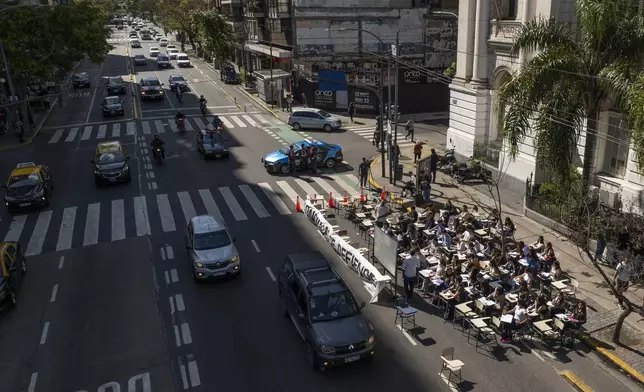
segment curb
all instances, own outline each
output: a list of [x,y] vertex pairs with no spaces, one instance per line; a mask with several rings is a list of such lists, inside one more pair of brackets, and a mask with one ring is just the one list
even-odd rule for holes
[[563,370],[558,374],[562,377],[572,386],[577,390],[583,392],[593,392],[593,390],[589,387],[575,375],[575,374],[568,370]]
[[281,120],[281,118],[271,109],[264,103],[262,102],[251,94],[241,88],[238,88],[239,90],[240,91],[253,100],[267,111],[277,118]]
[[369,168],[369,172],[368,181],[369,185],[373,187],[375,191],[380,191],[384,188],[383,187],[375,181],[372,175],[372,170],[376,163],[376,162],[380,162],[381,158],[380,153],[372,158],[371,163]]
[[632,379],[644,386],[644,375],[633,368],[609,350],[603,347],[601,343],[596,339],[587,335],[582,335],[579,339],[583,342],[590,348],[595,351],[605,360],[609,362],[628,375]]

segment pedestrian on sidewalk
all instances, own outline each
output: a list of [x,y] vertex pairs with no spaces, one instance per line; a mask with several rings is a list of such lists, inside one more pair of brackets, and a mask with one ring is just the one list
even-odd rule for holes
[[286,106],[287,112],[292,112],[293,97],[292,96],[290,93],[287,93],[286,102]]
[[425,177],[421,180],[420,188],[423,196],[423,200],[427,206],[430,202],[430,197],[431,187],[430,183],[429,178]]
[[307,100],[306,95],[303,91],[301,94],[301,102],[303,107],[307,107]]
[[436,183],[436,176],[437,170],[438,156],[434,148],[431,149],[430,162],[430,168],[431,176],[430,180],[434,183]]
[[617,291],[616,295],[618,300],[618,304],[621,309],[625,309],[624,302],[622,299],[623,294],[627,289],[629,285],[630,280],[632,271],[632,265],[630,255],[627,255],[625,259],[624,259],[617,265],[614,277],[613,278],[613,283]]
[[416,163],[421,160],[422,151],[423,147],[420,141],[419,142],[418,140],[414,146],[413,154],[414,152],[414,163]]
[[20,142],[20,143],[24,143],[24,134],[25,132],[23,124],[19,117],[17,118],[15,122],[15,129],[18,134]]
[[420,267],[420,260],[417,255],[417,250],[413,248],[409,251],[410,255],[405,258],[402,263],[404,285],[404,289],[408,300],[413,297],[413,291],[416,284],[417,280],[418,271]]
[[356,111],[354,102],[350,102],[348,108],[348,112],[350,119],[351,123],[354,123],[354,116]]
[[411,140],[413,143],[414,139],[414,125],[413,118],[410,118],[405,126],[407,133],[404,139],[407,140],[408,137],[411,136]]
[[361,188],[366,188],[368,183],[368,179],[369,165],[365,157],[363,157],[361,162],[359,166],[359,184]]

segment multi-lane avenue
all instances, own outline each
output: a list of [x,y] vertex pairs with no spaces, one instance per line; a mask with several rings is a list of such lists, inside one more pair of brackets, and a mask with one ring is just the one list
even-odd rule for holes
[[[127,29],[114,32],[111,41],[115,47],[101,64],[81,63],[79,70],[90,74],[91,88],[66,91],[64,108],[56,108],[38,137],[27,147],[3,153],[0,160],[4,175],[19,162],[30,161],[50,166],[56,186],[50,207],[16,214],[0,211],[0,241],[19,241],[27,256],[29,270],[14,309],[0,316],[0,391],[56,392],[277,391],[450,391],[439,374],[441,349],[453,345],[467,366],[464,377],[478,380],[469,387],[475,390],[567,391],[571,387],[556,373],[561,368],[556,360],[527,352],[507,352],[494,359],[480,355],[461,338],[461,333],[434,316],[426,327],[426,338],[414,339],[394,326],[394,312],[387,303],[367,305],[363,312],[376,328],[377,352],[373,361],[358,363],[321,373],[311,369],[306,360],[306,348],[290,320],[281,313],[275,278],[287,254],[318,249],[335,265],[361,302],[369,297],[359,278],[344,265],[304,215],[295,213],[295,203],[313,194],[359,196],[355,167],[362,156],[374,155],[373,145],[358,134],[347,131],[319,138],[344,146],[345,163],[316,175],[280,176],[267,173],[259,160],[267,153],[303,138],[234,87],[221,84],[215,70],[194,57],[190,68],[159,69],[147,53],[158,41],[144,41],[141,48],[128,48]],[[222,218],[235,238],[244,273],[238,278],[201,286],[194,283],[184,240],[187,219],[204,213]],[[98,188],[94,182],[91,161],[98,142],[120,140],[130,158],[131,184]],[[195,133],[216,113],[224,122],[232,156],[228,161],[203,161],[196,150]],[[595,390],[628,391],[627,387],[587,358],[579,356],[565,366],[582,374]],[[104,118],[100,106],[107,76],[122,76],[128,88],[122,96],[125,112],[122,117]],[[154,75],[166,86],[164,100],[142,102],[137,82]],[[169,89],[168,78],[175,73],[183,75],[190,87],[181,104]],[[156,133],[165,140],[167,158],[162,166],[153,161],[148,146]],[[173,118],[179,108],[187,115],[187,133],[178,133]],[[201,94],[208,100],[208,115],[201,116],[197,99]],[[147,65],[135,66],[131,58],[139,53],[148,57]]]

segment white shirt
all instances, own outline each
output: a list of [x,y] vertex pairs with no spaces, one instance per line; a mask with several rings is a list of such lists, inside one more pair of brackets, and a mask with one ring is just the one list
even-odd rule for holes
[[402,265],[403,273],[404,277],[410,278],[414,278],[417,276],[417,272],[420,267],[420,261],[418,257],[414,255],[415,256],[411,256],[411,255],[404,259]]
[[465,232],[463,236],[463,241],[469,242],[468,241],[472,240],[473,236],[469,230]]
[[376,219],[379,219],[383,217],[387,214],[389,213],[389,209],[387,206],[383,205],[378,205],[376,208]]
[[616,268],[617,275],[617,279],[623,282],[628,282],[630,281],[631,273],[631,265],[633,264],[625,264],[624,262],[620,262]]
[[521,307],[517,307],[517,309],[515,309],[514,316],[514,320],[518,322],[525,320],[526,316],[526,309]]

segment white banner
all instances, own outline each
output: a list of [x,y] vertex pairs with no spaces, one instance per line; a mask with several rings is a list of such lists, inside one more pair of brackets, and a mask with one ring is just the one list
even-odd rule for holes
[[384,289],[391,279],[389,276],[383,275],[356,249],[333,232],[333,227],[319,210],[315,208],[311,200],[307,198],[304,211],[309,220],[317,226],[319,231],[322,235],[331,245],[346,265],[348,267],[359,275],[363,282],[365,288],[369,293],[371,297],[370,303],[377,303],[378,294]]

